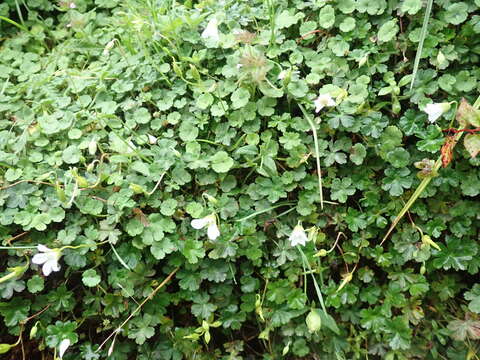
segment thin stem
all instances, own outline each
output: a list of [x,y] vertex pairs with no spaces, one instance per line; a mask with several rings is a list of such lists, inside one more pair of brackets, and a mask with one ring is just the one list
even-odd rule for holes
[[420,60],[423,49],[424,41],[426,37],[428,26],[428,24],[431,12],[433,1],[434,0],[428,0],[427,5],[424,16],[423,24],[422,26],[419,44],[417,48],[417,50],[414,62],[414,67],[412,75],[412,78],[410,86],[410,90],[412,90],[416,77],[418,70]]
[[323,197],[323,193],[322,178],[320,162],[319,155],[319,149],[318,142],[317,133],[315,125],[308,114],[305,110],[305,109],[299,102],[298,105],[308,122],[312,130],[314,139],[315,150],[315,154],[317,169],[318,184],[319,190],[321,208],[323,211],[323,203],[324,205]]
[[101,350],[101,349],[105,344],[112,336],[116,336],[126,323],[145,305],[145,303],[152,299],[160,289],[168,283],[173,276],[179,269],[177,266],[164,280],[164,281],[155,288],[150,295],[147,296],[134,310],[121,325],[110,334],[102,343],[96,351],[97,352]]
[[315,289],[322,308],[325,314],[328,314],[326,309],[321,291],[318,285],[316,280],[312,269],[306,256],[302,250],[298,245],[297,248],[301,254],[304,262],[307,266],[311,273],[310,273],[312,277]]

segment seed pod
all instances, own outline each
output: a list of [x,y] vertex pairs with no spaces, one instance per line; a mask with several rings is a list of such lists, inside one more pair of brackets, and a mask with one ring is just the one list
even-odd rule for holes
[[316,309],[311,309],[310,313],[307,315],[306,320],[306,324],[308,329],[310,333],[317,332],[321,327],[321,318]]
[[422,265],[420,269],[420,274],[423,275],[425,274],[426,270],[426,269],[425,265]]
[[29,338],[32,339],[36,336],[38,329],[38,325],[37,327],[38,322],[36,322],[33,327],[32,327],[30,331]]

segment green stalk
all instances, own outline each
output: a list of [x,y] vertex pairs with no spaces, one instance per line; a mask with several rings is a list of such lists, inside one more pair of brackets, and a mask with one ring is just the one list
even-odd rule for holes
[[433,1],[434,0],[428,0],[425,13],[422,27],[421,31],[420,40],[417,49],[416,56],[414,62],[414,70],[413,68],[412,78],[410,86],[410,90],[412,90],[416,77],[418,70],[420,60],[423,49],[424,41],[426,37],[428,26],[428,24],[431,12]]
[[326,314],[328,314],[324,303],[323,297],[317,282],[314,275],[314,271],[312,269],[306,256],[302,250],[298,245],[297,248],[301,254],[304,264],[306,264],[309,270],[312,277],[315,289],[323,311]]
[[308,122],[310,126],[313,133],[315,149],[315,154],[317,169],[318,184],[320,199],[321,209],[323,210],[324,205],[323,207],[324,202],[323,197],[323,192],[322,179],[320,162],[319,155],[319,150],[317,133],[315,125],[303,106],[299,103],[297,103]]
[[296,204],[293,202],[284,202],[279,204],[278,204],[268,208],[257,211],[245,217],[235,220],[237,222],[244,221],[257,216],[263,213],[269,212],[279,207],[287,206]]

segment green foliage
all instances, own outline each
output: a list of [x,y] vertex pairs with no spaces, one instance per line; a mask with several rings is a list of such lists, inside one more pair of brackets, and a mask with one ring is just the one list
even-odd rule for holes
[[[479,0],[433,2],[431,15],[421,0],[251,1],[166,1],[134,0],[22,1],[8,0],[0,4],[2,43],[0,50],[0,252],[0,337],[9,357],[20,358],[16,342],[21,334],[26,355],[50,358],[67,339],[70,344],[63,359],[309,359],[315,357],[326,359],[461,359],[478,357],[480,300],[479,269],[479,154],[478,111],[471,107],[478,94],[480,29]],[[453,160],[445,170],[435,163],[456,113],[459,127],[471,130],[453,150]],[[379,245],[389,225],[414,194],[419,195],[388,241]],[[430,103],[451,102],[451,109],[431,123],[423,110]],[[309,240],[298,252],[288,238],[300,221]],[[429,185],[419,194],[414,192],[422,180]],[[207,30],[217,22],[218,37]]]

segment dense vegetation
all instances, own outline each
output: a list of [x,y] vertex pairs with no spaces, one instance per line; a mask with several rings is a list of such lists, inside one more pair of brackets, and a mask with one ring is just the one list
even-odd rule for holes
[[[81,0],[53,2],[46,0],[4,0],[0,5],[0,246],[0,351],[6,359],[34,358],[109,359],[478,359],[480,331],[479,233],[480,223],[479,134],[478,95],[480,72],[480,0],[435,0],[431,14],[423,0],[225,0],[221,1],[125,0]],[[403,214],[395,228],[386,236],[394,219]]]

